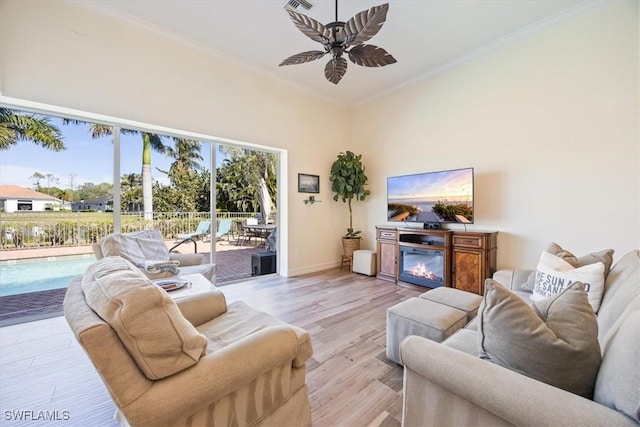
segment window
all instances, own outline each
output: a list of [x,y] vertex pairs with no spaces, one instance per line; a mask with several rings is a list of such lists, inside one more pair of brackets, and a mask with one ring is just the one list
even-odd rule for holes
[[32,200],[20,200],[19,198],[17,206],[18,211],[32,211],[33,209],[33,204]]

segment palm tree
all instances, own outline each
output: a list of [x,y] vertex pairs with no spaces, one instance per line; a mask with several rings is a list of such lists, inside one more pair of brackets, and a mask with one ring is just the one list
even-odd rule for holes
[[32,176],[28,177],[35,180],[35,182],[34,186],[36,187],[35,189],[36,191],[40,191],[41,190],[40,181],[46,177],[45,175],[39,172],[35,172]]
[[249,205],[255,207],[259,205],[262,213],[262,221],[266,221],[269,217],[274,203],[274,197],[277,187],[276,176],[277,156],[273,153],[230,147],[220,146],[219,150],[229,155],[232,160],[224,160],[218,174],[219,183],[218,188],[228,201],[235,202],[238,209],[245,211]]
[[202,165],[198,162],[204,160],[200,153],[201,149],[201,145],[198,141],[175,137],[173,137],[175,144],[175,148],[167,146],[164,153],[169,157],[174,159],[168,172],[157,168],[161,172],[167,174],[172,183],[175,185],[176,178],[180,175],[184,175],[186,172],[191,171],[197,172],[203,170]]
[[[121,129],[121,133],[134,135],[139,133],[142,137],[143,146],[142,157],[142,169],[141,173],[142,177],[143,203],[144,215],[145,219],[149,220],[153,219],[152,179],[151,172],[151,149],[164,154],[166,148],[160,135],[145,132],[141,132],[129,129]],[[96,139],[100,137],[112,135],[113,129],[111,126],[68,119],[63,119],[63,124],[88,124],[91,132],[92,138]]]
[[59,130],[55,125],[51,124],[48,118],[28,113],[17,112],[7,108],[0,108],[0,150],[7,150],[18,142],[23,140],[33,142],[45,148],[55,151],[61,151],[65,149],[62,135]]
[[141,184],[142,186],[142,178],[140,174],[132,173],[124,174],[121,178],[121,206],[125,206],[127,211],[140,211],[142,195]]

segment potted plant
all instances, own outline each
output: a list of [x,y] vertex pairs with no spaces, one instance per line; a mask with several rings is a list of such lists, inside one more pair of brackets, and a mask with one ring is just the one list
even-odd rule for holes
[[363,201],[370,193],[369,189],[364,189],[368,179],[365,173],[365,169],[362,163],[362,155],[357,155],[350,151],[340,153],[332,165],[329,177],[331,185],[331,189],[334,193],[333,200],[337,201],[340,199],[348,204],[349,210],[349,227],[346,233],[342,239],[344,254],[351,257],[354,250],[360,249],[360,235],[361,231],[354,231],[352,221],[352,200]]

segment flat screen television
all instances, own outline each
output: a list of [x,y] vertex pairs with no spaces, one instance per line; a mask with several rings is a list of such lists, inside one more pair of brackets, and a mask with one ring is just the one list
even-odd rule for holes
[[474,199],[473,195],[474,187],[474,172],[473,168],[460,169],[431,172],[391,177],[387,177],[387,215],[388,221],[397,222],[418,222],[435,224],[436,223],[460,223],[469,224],[474,222]]

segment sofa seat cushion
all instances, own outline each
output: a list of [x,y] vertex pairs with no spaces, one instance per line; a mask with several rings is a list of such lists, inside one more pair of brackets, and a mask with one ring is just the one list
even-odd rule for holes
[[82,287],[88,305],[106,322],[113,328],[133,359],[148,379],[157,380],[174,374],[196,364],[207,348],[207,340],[184,317],[171,297],[142,274],[139,269],[121,257],[105,257],[89,267],[83,276]]
[[313,354],[311,339],[308,332],[300,328],[288,324],[269,314],[257,310],[240,301],[228,305],[225,313],[208,322],[198,326],[197,330],[205,336],[209,342],[207,353],[212,353],[225,348],[230,344],[249,336],[257,331],[276,326],[286,326],[294,330],[298,339],[298,349],[296,357],[293,362],[294,367],[302,367]]
[[485,298],[478,314],[479,319],[478,350],[486,358],[499,365],[554,386],[591,399],[601,359],[600,349],[597,338],[598,330],[596,317],[587,299],[583,284],[578,282],[571,285],[559,294],[543,300],[534,302],[532,307],[495,281],[489,280],[485,282]]
[[471,329],[463,328],[458,331],[448,338],[441,343],[448,347],[452,348],[470,355],[476,356],[478,353],[477,340],[478,342],[478,332]]
[[100,244],[101,251],[105,257],[112,256],[120,256],[129,261],[137,267],[144,267],[145,261],[168,261],[170,258],[168,249],[159,230],[145,230],[143,231],[123,234],[117,233],[108,235],[101,239]]

